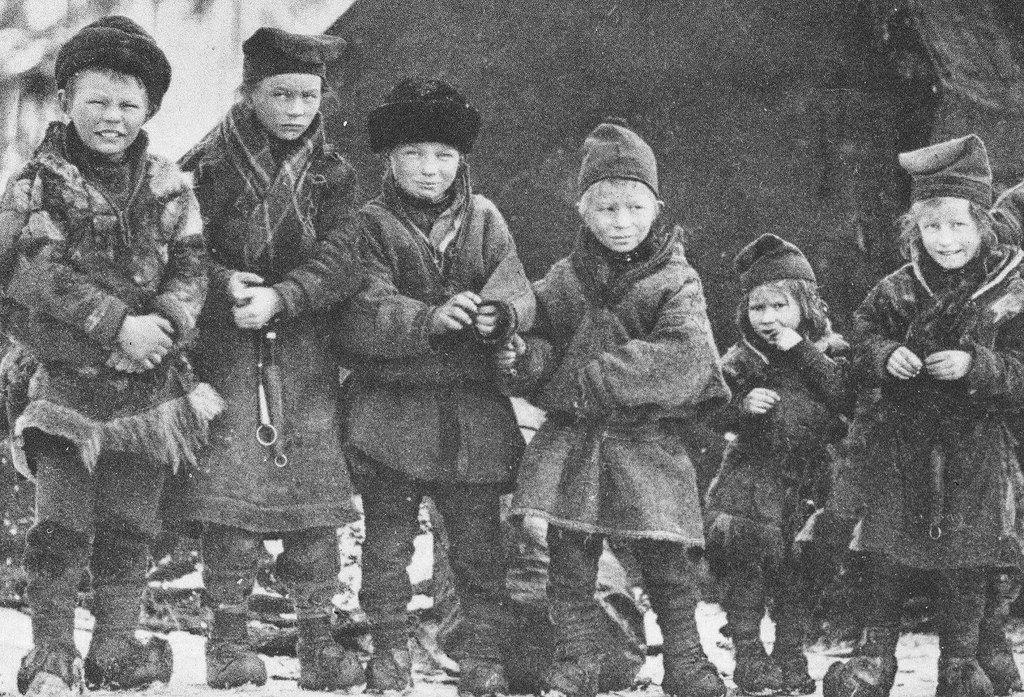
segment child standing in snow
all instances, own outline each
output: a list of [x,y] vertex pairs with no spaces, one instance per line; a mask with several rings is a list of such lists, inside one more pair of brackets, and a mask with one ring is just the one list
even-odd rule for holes
[[[767,233],[746,246],[735,259],[744,295],[737,308],[737,323],[742,339],[725,354],[722,369],[733,395],[721,426],[737,435],[726,451],[720,471],[708,490],[705,513],[709,551],[726,587],[725,606],[735,648],[736,664],[733,681],[747,694],[811,694],[816,682],[808,675],[803,643],[806,621],[806,587],[792,553],[793,540],[804,522],[806,500],[823,503],[829,471],[825,446],[846,434],[840,415],[850,410],[852,401],[846,374],[848,346],[831,328],[810,263],[795,245]],[[770,598],[774,598],[772,613],[777,625],[773,655],[769,659],[760,641],[760,622]]]
[[84,682],[102,689],[138,688],[171,678],[171,647],[161,638],[142,643],[135,637],[149,559],[149,546],[159,529],[158,508],[165,483],[175,468],[193,464],[220,401],[210,386],[197,382],[181,350],[193,334],[206,294],[206,259],[199,208],[187,178],[173,163],[148,153],[143,125],[157,110],[170,81],[170,65],[151,37],[128,18],[111,15],[86,26],[60,49],[55,66],[60,104],[71,123],[53,123],[31,161],[12,178],[0,208],[0,235],[16,242],[17,254],[5,298],[16,304],[5,317],[5,331],[41,363],[29,388],[29,404],[14,426],[36,478],[36,522],[27,537],[25,557],[34,649],[22,660],[17,688],[31,695],[74,695],[83,688],[81,659],[74,645],[74,618],[78,586],[86,567],[91,572],[95,626],[84,665]]
[[865,483],[860,494],[866,504],[857,545],[871,556],[870,599],[859,655],[845,664],[833,664],[824,679],[824,694],[830,697],[888,696],[896,675],[895,649],[899,635],[900,582],[906,567],[932,570],[943,587],[939,619],[940,650],[937,697],[982,697],[993,694],[993,683],[977,659],[983,647],[979,637],[992,567],[1019,568],[1022,542],[1014,516],[1019,472],[1007,418],[1024,407],[1024,284],[1020,272],[1024,251],[997,242],[989,212],[992,204],[991,173],[984,145],[977,136],[971,135],[900,155],[900,164],[912,175],[912,205],[902,220],[902,248],[909,263],[878,282],[855,313],[854,368],[860,381],[879,390],[879,398],[857,413],[851,437],[852,456]]
[[511,381],[547,411],[547,419],[528,447],[512,509],[517,513],[539,515],[547,520],[550,557],[548,593],[550,614],[558,632],[557,658],[545,679],[547,694],[583,697],[596,695],[604,642],[601,637],[603,614],[594,597],[599,557],[606,537],[619,538],[635,552],[664,637],[664,693],[677,696],[720,697],[727,688],[702,651],[694,616],[697,597],[695,563],[690,553],[704,543],[694,467],[666,425],[666,420],[682,418],[728,399],[709,325],[700,279],[684,255],[680,229],[658,218],[661,210],[654,152],[635,132],[621,125],[603,122],[585,140],[580,174],[578,211],[583,221],[572,255],[558,262],[535,287],[539,319],[533,331],[514,341],[496,357]]

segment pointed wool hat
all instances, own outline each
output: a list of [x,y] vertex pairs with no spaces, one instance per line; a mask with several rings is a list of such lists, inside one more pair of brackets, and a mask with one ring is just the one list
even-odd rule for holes
[[816,277],[808,260],[797,246],[771,233],[765,233],[744,247],[734,259],[734,265],[740,277],[741,289],[746,293],[763,284],[788,279],[805,280],[816,284]]
[[653,150],[641,137],[623,124],[608,120],[598,125],[587,137],[582,146],[583,158],[578,178],[578,191],[581,196],[590,186],[601,180],[611,178],[631,179],[646,184],[656,196],[660,196],[656,160]]
[[942,142],[899,155],[899,163],[912,177],[911,199],[916,202],[939,197],[957,197],[973,202],[987,210],[992,204],[992,173],[984,143],[976,134],[966,136]]

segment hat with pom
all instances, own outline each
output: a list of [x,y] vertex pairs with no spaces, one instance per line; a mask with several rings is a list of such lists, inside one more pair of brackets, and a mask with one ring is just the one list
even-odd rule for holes
[[578,178],[578,189],[580,196],[593,184],[603,179],[614,178],[630,179],[644,183],[658,196],[659,190],[656,160],[652,149],[644,140],[621,121],[609,119],[597,126],[586,138],[582,147],[583,158]]
[[899,163],[912,177],[911,197],[914,202],[939,197],[957,197],[976,203],[987,210],[992,204],[992,174],[986,149],[982,140],[975,133],[963,137],[942,142],[899,155]]
[[304,73],[326,78],[326,65],[340,57],[348,44],[340,37],[320,34],[314,35],[295,34],[277,28],[260,27],[243,44],[243,83],[254,84],[267,77],[287,73]]
[[169,85],[171,77],[171,67],[164,53],[157,45],[153,37],[132,20],[120,15],[111,15],[100,19],[86,26],[69,39],[59,50],[56,58],[54,71],[58,89],[65,89],[71,78],[84,69],[93,67],[106,68],[135,76],[143,83],[153,110],[158,110]]
[[383,103],[369,114],[367,126],[372,152],[380,153],[402,144],[433,142],[448,144],[463,153],[470,152],[478,135],[481,123],[481,115],[454,86],[440,79],[406,78],[394,86]]
[[763,284],[786,279],[805,280],[816,284],[816,277],[808,260],[797,246],[771,233],[765,233],[744,247],[734,259],[734,265],[739,275],[742,292],[748,292]]

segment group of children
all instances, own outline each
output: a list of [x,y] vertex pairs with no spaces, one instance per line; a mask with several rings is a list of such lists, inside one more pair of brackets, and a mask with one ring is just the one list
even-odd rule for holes
[[[352,167],[326,142],[320,111],[326,64],[344,51],[343,40],[262,28],[247,40],[240,100],[178,166],[148,152],[143,124],[156,112],[170,81],[170,66],[152,38],[130,20],[114,15],[85,27],[60,49],[55,71],[65,122],[53,123],[33,159],[10,181],[0,206],[4,330],[15,350],[34,361],[26,406],[12,426],[21,468],[36,479],[37,517],[25,553],[34,645],[17,674],[19,691],[32,696],[76,694],[85,686],[124,690],[170,679],[173,657],[166,641],[135,637],[151,542],[163,519],[199,527],[212,620],[206,655],[207,683],[220,688],[266,683],[266,668],[248,641],[246,605],[263,539],[283,539],[276,574],[288,584],[298,619],[299,686],[309,689],[405,693],[412,685],[408,572],[422,497],[432,498],[445,523],[465,634],[458,693],[478,697],[508,693],[503,663],[510,618],[499,515],[501,496],[513,492],[512,512],[548,520],[550,617],[558,632],[557,652],[542,682],[548,696],[595,697],[602,664],[601,610],[594,597],[598,560],[607,537],[632,550],[664,639],[664,693],[676,697],[723,697],[727,687],[702,650],[694,615],[703,555],[719,576],[736,656],[735,683],[748,694],[811,694],[805,651],[804,573],[794,546],[815,501],[814,527],[856,531],[851,544],[870,559],[870,604],[857,657],[830,667],[823,686],[829,697],[887,696],[895,680],[901,569],[931,568],[941,580],[939,696],[1009,694],[1020,682],[1000,624],[991,620],[993,577],[1022,565],[1017,503],[1022,487],[1012,431],[1024,403],[1024,254],[993,225],[991,175],[983,143],[972,135],[900,156],[913,181],[913,204],[901,224],[906,265],[878,283],[856,313],[849,343],[833,330],[810,263],[795,245],[763,234],[739,252],[738,342],[720,359],[708,320],[701,280],[685,257],[682,231],[663,217],[655,153],[623,123],[603,122],[584,141],[577,190],[580,226],[572,251],[535,284],[528,282],[508,228],[493,203],[473,191],[467,160],[482,117],[455,88],[438,79],[404,79],[368,117],[369,145],[384,161],[381,195],[361,205]],[[373,654],[366,666],[331,637],[332,598],[338,573],[335,528],[355,518],[353,483],[366,521],[360,602],[372,626]],[[681,436],[681,423],[707,417],[734,435],[705,499]],[[86,569],[91,575],[95,629],[83,663],[72,636],[77,589]],[[516,393],[546,410],[546,421],[526,448],[508,398]],[[766,606],[777,623],[774,650],[768,656],[759,635]],[[829,446],[848,436],[851,465],[835,471]],[[1020,221],[1007,207],[999,220]]]

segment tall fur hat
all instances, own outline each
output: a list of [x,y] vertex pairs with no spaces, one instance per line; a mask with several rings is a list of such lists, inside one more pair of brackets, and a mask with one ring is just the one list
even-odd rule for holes
[[808,260],[797,246],[771,233],[765,233],[744,247],[734,259],[734,266],[739,274],[742,291],[746,293],[763,284],[786,279],[805,280],[816,284],[816,277]]
[[326,78],[326,65],[342,56],[347,44],[342,38],[323,34],[315,35],[294,34],[277,28],[260,27],[243,44],[243,83],[254,84],[269,76],[286,73],[306,73]]
[[394,86],[383,103],[369,114],[367,127],[372,151],[378,153],[406,143],[438,142],[452,146],[462,153],[470,152],[478,135],[481,123],[480,113],[470,104],[460,92],[447,82],[438,79],[406,78]]
[[986,149],[982,140],[975,133],[966,136],[942,142],[899,155],[899,163],[912,177],[911,197],[914,202],[939,197],[953,197],[962,198],[975,203],[987,210],[992,206],[992,174]]
[[152,36],[129,18],[118,15],[111,15],[100,19],[86,26],[68,40],[59,50],[55,62],[55,77],[58,89],[65,89],[70,79],[81,70],[92,67],[107,68],[135,76],[144,84],[153,111],[158,110],[170,83],[171,67],[164,53],[158,46]]
[[618,178],[635,180],[645,184],[659,197],[659,188],[656,159],[652,149],[641,137],[627,127],[624,123],[609,120],[600,124],[587,136],[582,147],[583,157],[578,178],[578,189],[580,196],[592,185],[598,181],[609,178]]

